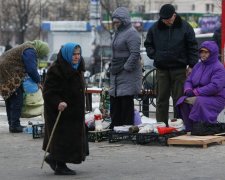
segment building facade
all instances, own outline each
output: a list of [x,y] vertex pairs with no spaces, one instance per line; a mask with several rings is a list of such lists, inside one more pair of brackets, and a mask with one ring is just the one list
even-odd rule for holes
[[221,4],[222,0],[131,0],[132,6],[131,4],[132,10],[133,11],[137,11],[142,12],[144,11],[145,13],[158,12],[160,8],[163,4],[170,3],[175,6],[177,12],[185,12],[200,13],[221,14],[222,8],[221,9]]

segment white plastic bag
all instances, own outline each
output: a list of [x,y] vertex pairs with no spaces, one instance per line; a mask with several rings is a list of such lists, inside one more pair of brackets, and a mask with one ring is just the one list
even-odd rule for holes
[[102,123],[103,119],[102,118],[102,113],[101,112],[97,107],[94,112],[95,126],[95,131],[102,131],[103,129]]
[[225,109],[223,109],[219,114],[217,118],[217,121],[220,123],[225,123]]

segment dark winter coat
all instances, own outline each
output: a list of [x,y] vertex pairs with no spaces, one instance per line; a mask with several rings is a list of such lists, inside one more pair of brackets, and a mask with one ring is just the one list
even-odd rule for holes
[[84,63],[83,58],[77,70],[73,69],[70,64],[63,60],[60,52],[55,63],[48,70],[43,90],[44,104],[45,130],[45,135],[43,145],[43,150],[45,150],[47,146],[52,129],[56,120],[58,113],[58,107],[59,103],[63,101],[67,103],[67,107],[62,113],[55,131],[52,141],[50,145],[49,151],[55,160],[64,162],[69,163],[73,163],[77,164],[83,162],[88,151],[84,119],[85,111],[84,88],[84,82],[83,75],[84,67]]
[[111,60],[110,87],[109,94],[112,96],[121,96],[136,95],[140,93],[141,89],[142,69],[141,70],[140,50],[141,40],[138,33],[132,26],[128,11],[125,7],[120,7],[113,13],[112,18],[116,18],[120,20],[122,24],[118,29],[115,34],[113,38],[112,43],[113,59]]
[[198,59],[198,45],[196,40],[194,31],[192,27],[178,15],[177,15],[173,25],[170,27],[164,24],[160,18],[149,30],[144,45],[146,48],[147,54],[149,58],[154,59],[154,66],[160,69],[185,68],[188,64],[191,68],[197,63]]

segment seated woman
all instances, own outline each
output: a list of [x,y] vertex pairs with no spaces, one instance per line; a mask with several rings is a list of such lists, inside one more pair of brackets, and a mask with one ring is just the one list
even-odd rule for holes
[[201,44],[199,51],[200,60],[194,67],[191,73],[187,79],[184,85],[184,95],[177,102],[177,106],[181,117],[184,121],[185,126],[187,131],[191,131],[194,123],[202,122],[206,123],[213,124],[217,123],[217,117],[220,112],[224,109],[225,105],[225,69],[218,59],[218,48],[217,44],[213,41],[206,41]]

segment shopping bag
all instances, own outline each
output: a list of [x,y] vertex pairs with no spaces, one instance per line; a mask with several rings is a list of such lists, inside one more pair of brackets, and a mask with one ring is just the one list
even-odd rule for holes
[[191,135],[202,136],[212,135],[220,133],[224,131],[224,127],[223,123],[217,123],[213,124],[199,120],[201,121],[193,123],[193,127],[191,131]]
[[38,91],[34,93],[26,93],[25,91],[24,95],[22,111],[21,116],[23,118],[29,118],[39,116],[43,114],[43,108],[44,102],[41,89],[38,89]]
[[33,81],[29,76],[26,76],[23,82],[23,88],[26,93],[34,93],[38,91],[38,84]]

